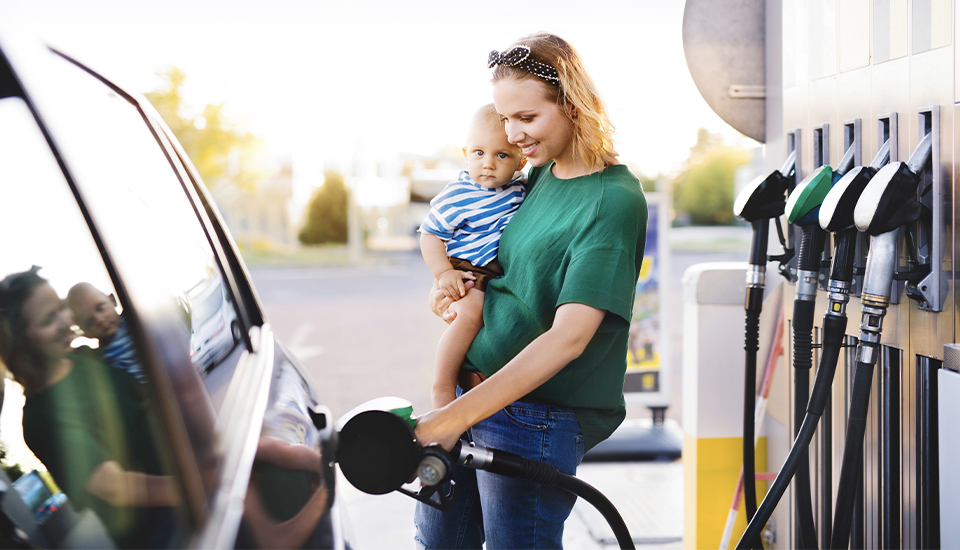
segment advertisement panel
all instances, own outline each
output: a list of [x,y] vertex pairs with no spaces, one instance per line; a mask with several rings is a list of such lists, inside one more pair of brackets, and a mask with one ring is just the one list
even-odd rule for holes
[[667,236],[669,225],[669,197],[665,193],[645,193],[648,207],[648,221],[644,257],[636,290],[636,298],[631,323],[624,392],[627,402],[655,407],[667,407],[669,403],[668,385],[669,351],[665,309],[668,275],[669,242]]

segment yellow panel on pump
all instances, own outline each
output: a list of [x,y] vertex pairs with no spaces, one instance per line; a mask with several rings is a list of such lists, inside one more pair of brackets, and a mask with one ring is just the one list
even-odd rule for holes
[[[684,499],[685,505],[683,546],[688,549],[715,548],[719,546],[742,467],[742,439],[737,437],[719,438],[695,438],[686,433],[682,453],[684,465]],[[756,447],[756,467],[758,472],[766,471],[767,459],[767,442],[765,437],[760,437]],[[746,528],[747,523],[742,501],[732,535],[730,547],[734,547]],[[758,503],[762,501],[767,489],[767,483],[758,481],[756,485]]]

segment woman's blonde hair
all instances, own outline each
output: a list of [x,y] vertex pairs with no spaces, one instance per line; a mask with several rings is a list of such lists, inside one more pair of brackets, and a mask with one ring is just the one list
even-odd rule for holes
[[523,45],[530,49],[530,56],[534,61],[548,65],[558,71],[559,85],[552,83],[517,66],[497,65],[493,73],[492,83],[508,78],[537,80],[543,85],[548,99],[555,102],[563,113],[572,120],[575,130],[573,138],[573,154],[590,168],[609,166],[616,163],[618,154],[614,148],[613,138],[615,130],[607,115],[606,107],[592,79],[584,66],[579,54],[574,47],[558,36],[543,31],[517,40],[511,47]]

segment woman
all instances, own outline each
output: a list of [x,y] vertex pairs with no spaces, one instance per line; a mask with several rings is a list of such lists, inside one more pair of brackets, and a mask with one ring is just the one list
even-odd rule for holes
[[177,505],[178,495],[171,477],[161,475],[160,458],[154,447],[148,409],[135,379],[126,372],[106,366],[91,348],[73,348],[72,314],[48,282],[37,274],[38,266],[28,271],[13,274],[0,281],[0,357],[24,390],[23,427],[24,439],[37,458],[41,460],[77,509],[93,508],[119,547],[145,547],[162,545],[171,534],[169,506]]
[[[499,258],[506,275],[488,283],[484,313],[484,326],[472,345],[461,371],[459,399],[419,418],[415,433],[423,445],[437,443],[449,450],[463,433],[481,446],[505,450],[551,464],[572,475],[586,450],[610,435],[626,415],[622,391],[635,288],[642,260],[647,216],[640,182],[617,159],[612,140],[613,129],[601,100],[575,49],[561,38],[543,33],[521,38],[507,52],[491,52],[488,63],[493,68],[493,96],[509,142],[519,145],[530,166],[528,196],[502,235]],[[488,548],[560,548],[564,523],[576,498],[558,489],[461,467],[458,471],[458,495],[454,508],[444,513],[420,504],[416,516],[418,542],[426,548],[479,548],[485,540]],[[457,305],[433,294],[434,310],[449,320]]]

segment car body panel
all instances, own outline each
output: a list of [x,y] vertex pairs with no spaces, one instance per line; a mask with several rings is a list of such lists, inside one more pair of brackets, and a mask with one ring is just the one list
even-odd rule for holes
[[[14,75],[0,83],[0,97],[12,95],[19,88],[45,137],[92,236],[116,293],[150,382],[151,398],[160,412],[162,432],[185,503],[186,517],[179,519],[177,545],[219,549],[236,545],[347,547],[336,506],[332,459],[333,425],[298,363],[273,336],[245,267],[214,203],[173,135],[142,95],[129,93],[92,70],[18,33],[0,16],[0,52]],[[104,164],[118,161],[107,146],[100,151],[94,142],[111,132],[125,132],[136,117],[140,119],[139,144],[148,143],[144,129],[153,137],[152,170],[165,170],[159,195],[139,197],[149,206],[170,196],[201,230],[190,238],[202,238],[213,262],[207,280],[184,290],[178,303],[164,290],[169,282],[150,278],[150,253],[132,254],[103,195]],[[104,85],[98,96],[89,98],[64,82],[94,78]],[[94,132],[79,114],[86,108],[97,116],[111,110]],[[196,306],[213,297],[217,305],[201,315]],[[295,498],[276,491],[282,486],[304,489]],[[276,518],[284,514],[297,521],[280,527]],[[216,365],[225,365],[208,375],[202,372]]]

